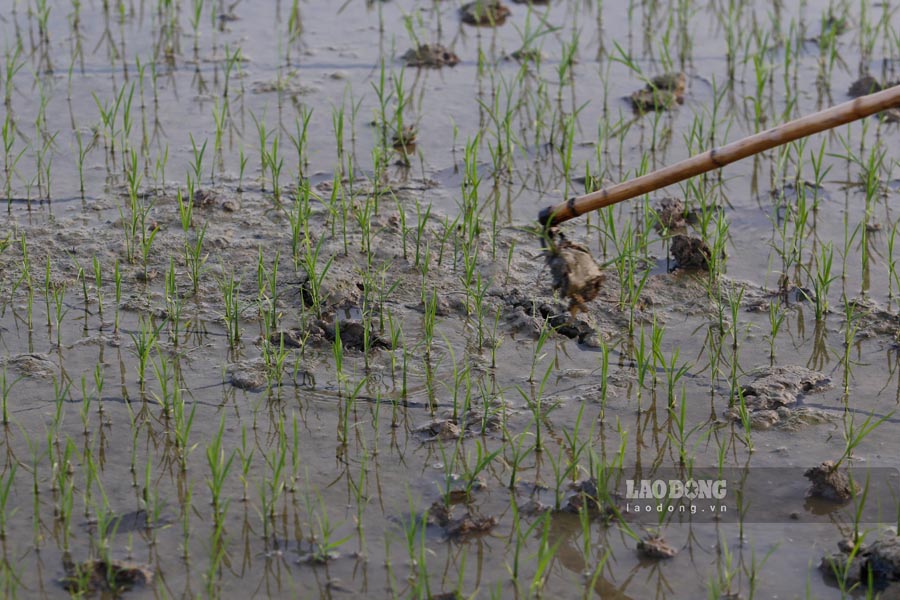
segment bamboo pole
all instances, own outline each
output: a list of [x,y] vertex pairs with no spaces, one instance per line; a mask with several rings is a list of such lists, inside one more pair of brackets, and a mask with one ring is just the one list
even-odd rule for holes
[[629,181],[613,185],[592,193],[571,198],[564,202],[541,210],[538,220],[545,227],[554,226],[583,214],[638,196],[642,195],[781,145],[872,115],[886,109],[900,105],[900,84],[879,92],[858,98],[824,110],[805,116],[697,155]]

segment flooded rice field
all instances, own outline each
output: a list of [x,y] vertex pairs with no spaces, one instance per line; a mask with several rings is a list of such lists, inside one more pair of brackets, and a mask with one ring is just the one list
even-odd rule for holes
[[[900,13],[892,2],[588,1],[287,1],[0,0],[2,163],[0,171],[0,585],[3,597],[97,597],[736,598],[900,597],[900,412],[899,246],[900,116],[896,109],[770,150],[727,167],[570,221],[561,228],[567,242],[548,240],[535,220],[540,209],[900,81]],[[568,298],[552,285],[560,272],[545,262],[547,244],[598,261],[593,298]]]

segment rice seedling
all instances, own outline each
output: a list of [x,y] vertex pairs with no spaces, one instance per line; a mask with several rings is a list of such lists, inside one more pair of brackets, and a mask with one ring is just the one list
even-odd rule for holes
[[209,476],[206,481],[211,497],[213,520],[219,528],[223,522],[228,506],[228,500],[222,497],[223,488],[237,451],[233,450],[226,456],[223,440],[225,431],[225,420],[223,415],[216,433],[212,440],[207,444],[206,451],[207,465],[209,469]]
[[750,413],[743,390],[739,387],[736,392],[737,400],[737,410],[743,435],[743,439],[748,451],[751,455],[754,450],[754,445],[752,439],[752,421]]
[[[209,557],[207,569],[204,574],[204,578],[206,582],[205,589],[207,597],[221,597],[221,584],[219,580],[221,573],[221,568],[227,557],[227,541],[225,538],[224,521],[220,520],[214,523],[214,527],[210,536],[209,544],[210,548],[208,553]],[[225,507],[227,510],[227,502]]]
[[[35,291],[32,276],[30,257],[25,234],[23,233],[20,239],[20,245],[22,260],[21,265],[22,267],[20,280],[16,283],[16,287],[21,286],[24,282],[27,295],[26,302],[26,322],[29,333],[33,330],[33,308]],[[49,314],[49,306],[48,308],[48,316]]]
[[461,462],[464,470],[463,475],[465,486],[463,492],[466,498],[471,499],[472,492],[480,480],[481,473],[486,470],[500,453],[502,448],[487,453],[487,449],[482,445],[481,440],[475,440],[476,452],[473,460],[467,453],[465,460]]
[[51,264],[50,257],[47,257],[45,270],[44,273],[44,297],[45,311],[47,322],[48,336],[52,331],[52,323],[51,298],[53,294],[54,284],[51,274]]
[[194,481],[192,480],[187,484],[182,498],[180,519],[181,531],[181,542],[182,548],[181,557],[186,562],[190,559],[190,541],[191,529],[190,520],[192,509],[193,491]]
[[876,415],[873,413],[868,414],[862,423],[857,423],[853,413],[846,412],[843,419],[843,427],[844,449],[841,455],[834,463],[834,469],[837,469],[844,461],[852,458],[855,449],[861,445],[870,434],[893,416],[894,411],[875,419]]
[[249,157],[245,156],[243,147],[240,147],[239,152],[239,170],[238,183],[236,189],[239,193],[244,191],[243,182],[244,175],[248,161],[249,161]]
[[204,250],[204,242],[208,226],[206,222],[202,227],[194,233],[192,240],[185,240],[184,245],[184,255],[185,262],[188,268],[188,276],[191,282],[193,295],[196,299],[199,294],[201,281],[206,268],[206,262],[209,256]]
[[709,577],[706,586],[710,596],[717,597],[734,593],[734,581],[739,573],[740,566],[735,564],[734,556],[731,551],[726,540],[721,539],[717,547],[718,549],[716,560],[716,570],[714,574]]
[[241,328],[240,324],[241,314],[241,310],[239,293],[240,281],[235,279],[233,272],[229,272],[227,276],[223,276],[219,281],[219,288],[223,298],[224,311],[223,316],[226,327],[226,332],[229,348],[234,350],[240,342],[241,338]]
[[337,557],[337,550],[353,537],[351,533],[343,537],[334,537],[343,524],[335,524],[328,515],[328,508],[321,495],[317,493],[316,500],[319,510],[314,510],[311,497],[307,497],[307,510],[315,532],[312,539],[313,547],[312,558],[313,562],[323,564]]
[[0,540],[6,539],[7,535],[7,523],[12,516],[18,511],[14,509],[7,512],[7,507],[18,466],[18,463],[12,463],[8,468],[0,480]]
[[138,383],[143,394],[145,388],[147,367],[150,359],[150,354],[153,349],[158,349],[158,344],[159,334],[165,322],[155,326],[151,320],[143,318],[139,318],[139,327],[138,331],[129,333],[134,346],[133,351],[138,360],[137,369]]
[[80,415],[83,427],[83,433],[86,437],[89,433],[90,415],[91,396],[87,393],[87,377],[84,373],[81,378],[82,405],[81,408]]
[[[671,430],[667,432],[668,439],[677,446],[678,454],[678,462],[680,466],[685,467],[693,462],[693,454],[689,455],[687,446],[689,438],[695,433],[701,429],[703,425],[699,424],[689,429],[686,410],[687,402],[685,386],[682,385],[677,412],[675,402],[670,403],[669,410],[669,414],[672,424],[674,424],[674,431]],[[691,450],[696,451],[696,446],[700,441],[699,439]]]
[[312,194],[308,182],[300,181],[297,186],[297,190],[292,208],[288,209],[287,214],[289,220],[291,233],[291,248],[295,271],[300,269],[301,250],[303,250],[302,241],[310,239],[309,225],[311,213],[311,202]]
[[270,525],[274,525],[276,516],[275,506],[279,500],[285,488],[282,472],[284,468],[286,455],[282,428],[279,432],[279,446],[272,450],[265,458],[269,471],[258,484],[258,495],[260,503],[259,511],[263,526],[263,539],[268,541],[270,534]]
[[207,140],[204,139],[203,143],[199,147],[193,137],[193,134],[189,134],[189,137],[191,144],[192,161],[190,167],[192,174],[192,180],[198,184],[199,186],[203,179],[202,173],[203,165],[203,161],[207,147]]
[[535,427],[535,440],[534,451],[538,453],[542,452],[544,448],[542,441],[542,431],[546,417],[558,405],[554,404],[545,407],[545,401],[543,397],[545,387],[553,371],[553,365],[550,363],[536,389],[532,386],[531,395],[526,394],[522,389],[517,387],[518,392],[522,397],[532,414]]
[[829,310],[828,294],[831,284],[839,277],[836,275],[832,275],[833,255],[833,247],[830,242],[822,245],[820,254],[815,257],[815,261],[816,269],[815,273],[811,273],[809,267],[802,265],[802,267],[810,277],[812,285],[812,293],[809,299],[813,302],[815,310],[815,316],[817,321],[824,319]]
[[114,329],[114,333],[118,334],[119,328],[119,307],[121,302],[122,290],[122,278],[118,260],[117,258],[114,262],[113,275],[115,287],[115,306]]
[[[643,390],[648,389],[655,388],[655,373],[652,362],[655,359],[651,350],[648,346],[645,334],[645,330],[641,326],[640,335],[636,344],[632,342],[629,349],[633,356],[636,377],[638,409],[640,411],[640,404],[643,394]],[[654,382],[652,386],[648,386],[647,381],[647,375],[654,372]]]
[[658,326],[654,318],[652,325],[652,332],[651,339],[654,361],[658,366],[665,373],[667,389],[667,399],[670,407],[674,406],[675,400],[675,388],[678,383],[685,375],[689,374],[692,366],[688,363],[684,363],[678,366],[678,361],[680,353],[680,347],[677,347],[672,351],[670,360],[666,361],[665,354],[662,350],[662,336],[665,328]]
[[7,368],[4,365],[2,372],[0,375],[0,414],[2,414],[2,425],[6,426],[10,425],[9,406],[10,393],[13,387],[23,378],[21,376],[9,382]]
[[[405,114],[411,102],[411,98],[405,88],[405,69],[401,69],[398,76],[392,71],[390,77],[390,81],[393,91],[389,97],[394,99],[393,114],[389,121],[390,124],[392,139],[399,141],[393,145],[400,155],[402,163],[407,166],[411,164],[409,158],[410,142],[415,136],[415,125],[407,125]],[[379,102],[384,101],[383,92],[379,96]],[[339,159],[342,145],[339,140],[338,146],[339,152]]]
[[549,576],[549,570],[561,543],[561,540],[551,545],[549,536],[551,523],[550,514],[546,513],[542,519],[542,527],[537,551],[534,558],[535,562],[535,570],[530,582],[528,590],[531,595],[537,595],[541,593],[546,583]]
[[271,176],[273,197],[277,206],[281,201],[281,188],[280,181],[281,173],[284,163],[283,157],[279,156],[279,142],[280,136],[275,134],[272,140],[271,149],[267,151],[263,148],[264,161],[267,163],[269,172]]
[[7,111],[0,134],[2,137],[4,153],[4,189],[7,200],[7,213],[11,212],[13,195],[12,191],[13,177],[16,171],[16,166],[28,147],[23,148],[16,153],[12,152],[15,144],[16,131],[16,127],[10,115]]
[[321,238],[314,246],[311,237],[305,237],[305,249],[302,266],[306,275],[303,298],[305,307],[312,311],[317,318],[321,318],[325,299],[323,284],[335,257],[329,257],[322,266],[320,256],[324,242]]

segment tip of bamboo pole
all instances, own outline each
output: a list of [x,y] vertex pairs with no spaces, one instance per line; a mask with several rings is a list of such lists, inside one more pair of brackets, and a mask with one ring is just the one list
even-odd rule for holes
[[551,205],[544,208],[539,211],[538,221],[541,226],[545,228],[551,224],[550,221],[554,211],[555,207]]

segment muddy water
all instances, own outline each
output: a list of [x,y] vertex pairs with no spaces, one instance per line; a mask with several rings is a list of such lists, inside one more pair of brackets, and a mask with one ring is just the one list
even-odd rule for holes
[[[846,90],[863,72],[896,81],[898,18],[880,6],[807,3],[800,9],[751,2],[742,8],[681,2],[650,7],[571,2],[511,6],[511,16],[499,28],[462,25],[455,3],[203,3],[194,27],[192,5],[6,3],[2,12],[5,161],[0,341],[6,376],[4,589],[7,595],[62,597],[69,564],[93,558],[128,560],[150,567],[155,580],[128,593],[141,596],[427,596],[458,589],[464,596],[517,596],[687,597],[734,592],[761,597],[839,597],[839,591],[814,567],[853,527],[845,510],[819,515],[804,502],[802,480],[784,523],[616,524],[554,510],[571,496],[570,484],[618,462],[640,476],[678,466],[681,440],[695,465],[803,468],[842,456],[847,432],[886,417],[852,452],[855,466],[896,466],[900,386],[891,248],[897,187],[898,125],[870,119],[727,168],[723,172],[612,208],[608,226],[595,215],[568,226],[567,233],[609,262],[622,255],[622,233],[649,232],[630,276],[610,265],[601,295],[573,325],[541,336],[549,321],[564,326],[566,302],[553,297],[537,237],[525,230],[541,207],[583,191],[585,175],[614,182],[847,98]],[[724,413],[755,368],[800,365],[828,376],[830,385],[799,400],[824,422],[746,430]],[[666,242],[653,230],[650,209],[665,195],[681,195],[726,251],[723,274],[669,272]],[[685,102],[670,112],[635,115],[626,98],[649,77],[672,69],[687,72]],[[497,519],[489,531],[459,536],[423,517],[434,501],[471,483],[470,501],[453,506],[452,518]],[[414,40],[451,47],[461,63],[439,69],[404,69],[399,59]],[[362,317],[385,346],[362,353],[348,336],[335,344],[333,321]],[[661,532],[679,554],[663,562],[639,557],[627,530]],[[311,189],[305,227],[293,247],[291,224],[300,179]],[[817,321],[812,291],[817,269],[828,282],[830,312]],[[188,181],[207,192],[182,228],[177,193],[188,199]],[[391,139],[400,124],[416,126],[416,147],[397,153]],[[322,315],[310,306],[309,258],[322,276]],[[273,332],[294,329],[301,348],[271,344]],[[686,406],[684,427],[668,407],[669,391]],[[235,277],[236,319],[222,291]],[[510,57],[525,45],[538,59],[524,64]],[[433,329],[422,303],[438,297]],[[769,305],[784,319],[773,337]],[[651,272],[633,303],[627,290]],[[141,345],[150,347],[140,382]],[[130,228],[135,207],[145,218]],[[481,470],[478,457],[497,453]]]

